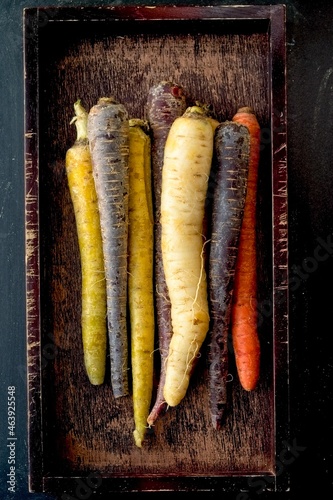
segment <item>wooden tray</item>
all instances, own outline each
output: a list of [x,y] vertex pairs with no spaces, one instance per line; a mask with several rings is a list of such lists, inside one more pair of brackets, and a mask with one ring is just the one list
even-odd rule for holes
[[[288,487],[288,469],[281,458],[288,442],[288,307],[287,284],[287,192],[285,58],[285,6],[253,6],[174,7],[29,8],[24,11],[25,57],[25,96],[27,319],[29,427],[29,483],[31,491],[76,493],[85,487],[96,493],[123,491],[226,491],[233,492],[286,491]],[[191,98],[211,103],[219,120],[231,119],[238,106],[250,105],[254,108],[262,128],[258,223],[260,260],[258,305],[262,351],[261,379],[257,389],[249,394],[240,388],[230,350],[230,402],[226,423],[220,432],[213,431],[209,417],[205,347],[187,396],[179,406],[170,410],[157,424],[142,449],[135,448],[132,437],[133,423],[131,397],[114,401],[108,376],[103,386],[97,388],[89,385],[83,368],[80,335],[80,265],[73,213],[64,166],[65,153],[75,139],[75,129],[70,125],[74,102],[79,96],[88,109],[102,96],[114,95],[125,104],[131,116],[145,116],[146,95],[150,86],[169,78],[183,85]]]

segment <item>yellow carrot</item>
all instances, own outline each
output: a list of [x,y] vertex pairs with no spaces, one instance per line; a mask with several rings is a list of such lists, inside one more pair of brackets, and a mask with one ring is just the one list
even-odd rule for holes
[[151,163],[150,138],[146,131],[146,123],[138,119],[131,119],[129,123],[129,233],[128,294],[131,332],[131,349],[134,417],[135,427],[133,434],[136,446],[141,447],[145,435],[152,394],[153,380],[154,323],[153,280],[153,223],[151,179]]
[[77,131],[76,141],[66,154],[66,169],[70,193],[74,209],[80,253],[82,280],[82,311],[81,320],[84,361],[88,377],[91,383],[95,385],[102,384],[104,380],[106,359],[107,330],[106,325],[106,291],[100,223],[95,187],[92,172],[92,165],[87,136],[87,113],[79,100],[74,103],[75,116],[70,123],[75,123]]
[[194,106],[187,109],[183,116],[174,121],[169,133],[165,147],[162,181],[161,212],[162,236],[162,258],[171,304],[171,315],[173,332],[170,344],[166,370],[166,379],[164,389],[164,396],[168,405],[175,406],[182,400],[186,393],[195,360],[208,331],[209,323],[209,314],[207,294],[207,285],[203,253],[204,247],[203,226],[205,203],[213,152],[214,127],[204,107]]

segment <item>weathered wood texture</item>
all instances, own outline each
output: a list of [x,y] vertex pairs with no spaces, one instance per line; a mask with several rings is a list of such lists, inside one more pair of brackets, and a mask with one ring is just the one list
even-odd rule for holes
[[[97,387],[90,386],[83,367],[80,331],[80,264],[73,209],[67,185],[64,160],[66,151],[74,142],[75,130],[70,124],[75,100],[80,97],[87,108],[95,104],[100,96],[114,96],[126,105],[131,117],[145,117],[145,104],[149,86],[169,77],[184,86],[191,100],[197,99],[213,104],[218,120],[231,119],[239,106],[249,105],[253,108],[264,131],[271,131],[271,60],[269,27],[267,22],[203,21],[174,21],[159,23],[53,22],[38,30],[38,62],[39,219],[41,354],[41,387],[40,430],[43,446],[40,475],[54,477],[82,475],[94,469],[105,477],[232,476],[274,474],[275,446],[275,414],[272,291],[272,167],[270,139],[263,143],[260,171],[259,204],[259,248],[261,265],[259,275],[259,302],[262,306],[260,333],[262,349],[261,377],[258,389],[248,394],[239,387],[230,344],[230,382],[229,405],[225,424],[219,433],[212,429],[209,412],[205,345],[188,393],[183,402],[160,419],[141,450],[136,448],[131,434],[134,428],[131,397],[115,400],[112,395],[108,372],[104,385]],[[39,339],[35,336],[29,347],[31,356],[35,356],[33,341]],[[31,440],[30,453],[33,461],[37,462]],[[51,43],[55,36],[58,44]]]

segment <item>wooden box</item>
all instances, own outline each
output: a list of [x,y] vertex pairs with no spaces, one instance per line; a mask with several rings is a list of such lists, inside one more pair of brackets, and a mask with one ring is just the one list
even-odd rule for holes
[[[269,6],[248,6],[27,8],[24,12],[26,225],[27,319],[29,430],[29,488],[36,492],[56,492],[64,498],[91,491],[96,493],[147,491],[220,491],[248,495],[265,491],[288,491],[288,463],[284,458],[289,451],[288,401],[287,179],[286,142],[285,39],[285,9],[283,5]],[[186,398],[179,406],[171,409],[159,420],[142,449],[136,448],[132,440],[133,423],[131,398],[114,400],[108,377],[101,387],[90,386],[83,367],[80,334],[80,266],[73,210],[69,194],[64,164],[65,152],[74,142],[75,132],[71,122],[74,101],[80,97],[87,108],[95,104],[100,96],[115,96],[126,105],[132,116],[144,116],[147,92],[151,85],[170,78],[184,86],[191,98],[211,103],[220,121],[231,118],[239,106],[249,105],[255,110],[262,129],[258,208],[258,248],[260,255],[258,309],[262,357],[260,383],[255,391],[247,394],[239,385],[231,349],[229,408],[225,424],[219,432],[212,430],[208,408],[207,367],[204,354],[199,362]]]

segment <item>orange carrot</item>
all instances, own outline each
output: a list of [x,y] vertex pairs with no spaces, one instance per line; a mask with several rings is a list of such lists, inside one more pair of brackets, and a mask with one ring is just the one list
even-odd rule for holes
[[260,346],[257,327],[257,263],[256,240],[256,206],[260,149],[260,126],[252,109],[248,107],[243,107],[238,109],[232,121],[245,125],[248,129],[250,134],[250,155],[247,190],[235,272],[235,276],[231,316],[232,330],[232,339],[238,376],[242,387],[248,391],[253,390],[256,386],[259,378],[260,364]]

